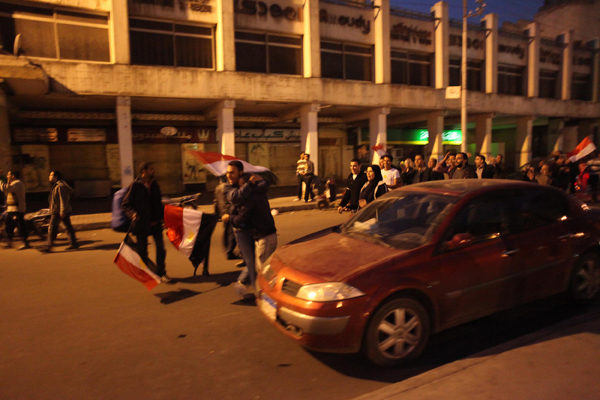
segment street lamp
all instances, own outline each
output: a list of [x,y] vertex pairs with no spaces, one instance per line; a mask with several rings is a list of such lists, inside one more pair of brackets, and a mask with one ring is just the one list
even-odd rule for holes
[[462,45],[462,54],[461,71],[462,75],[461,90],[461,131],[462,135],[461,152],[467,152],[467,73],[467,19],[470,17],[475,17],[481,15],[487,4],[482,0],[476,0],[477,6],[475,11],[467,12],[467,0],[463,0],[463,22]]

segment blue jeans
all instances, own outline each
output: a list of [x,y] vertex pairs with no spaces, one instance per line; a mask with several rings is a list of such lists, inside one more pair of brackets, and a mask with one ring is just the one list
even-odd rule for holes
[[251,230],[235,230],[234,233],[243,259],[246,264],[246,266],[240,274],[237,280],[247,285],[248,278],[253,288],[255,287],[256,277],[255,254],[255,244]]

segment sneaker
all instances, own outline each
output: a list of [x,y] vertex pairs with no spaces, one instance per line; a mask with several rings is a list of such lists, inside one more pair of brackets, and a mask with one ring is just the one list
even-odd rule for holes
[[172,282],[172,279],[165,274],[165,275],[160,278],[161,283],[168,283]]
[[70,250],[75,250],[79,248],[79,245],[77,244],[72,244],[65,249]]
[[22,250],[29,249],[32,247],[27,243],[24,244],[17,249],[18,250]]
[[245,261],[241,261],[237,263],[236,264],[235,266],[239,268],[242,268],[246,266],[246,265]]
[[237,295],[241,298],[244,298],[248,291],[247,292],[247,287],[239,281],[236,281],[233,286],[233,288],[236,294]]
[[301,201],[301,199],[300,198],[296,198],[292,201]]

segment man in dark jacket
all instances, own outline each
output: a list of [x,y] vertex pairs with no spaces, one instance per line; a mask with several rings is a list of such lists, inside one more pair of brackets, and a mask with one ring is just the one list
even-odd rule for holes
[[49,212],[51,216],[49,227],[47,247],[41,251],[50,252],[57,233],[58,227],[61,221],[66,227],[70,241],[70,245],[67,249],[76,249],[79,247],[76,239],[74,230],[70,220],[70,215],[72,211],[70,199],[74,191],[66,182],[62,180],[62,174],[58,171],[52,171],[49,176],[49,180],[52,185],[48,199],[49,203]]
[[130,186],[129,190],[123,199],[122,203],[122,207],[132,222],[132,233],[136,236],[137,242],[137,251],[144,262],[148,264],[148,236],[153,235],[156,248],[156,274],[161,277],[161,281],[167,283],[172,280],[166,275],[166,269],[165,265],[166,253],[164,246],[163,233],[164,207],[162,203],[162,196],[158,183],[154,180],[155,172],[153,164],[148,162],[144,162],[139,166],[140,175]]
[[477,177],[476,173],[472,166],[468,164],[468,157],[466,153],[462,152],[456,154],[456,160],[457,166],[450,177],[450,179],[476,179]]
[[478,179],[491,179],[494,177],[495,169],[492,165],[488,165],[486,162],[486,157],[478,153],[475,158],[475,169],[476,175]]
[[348,210],[354,212],[358,209],[360,192],[361,189],[367,181],[367,177],[365,173],[361,171],[361,164],[359,159],[352,159],[350,165],[351,172],[348,176],[347,181],[347,186],[342,199],[338,208],[338,212],[341,213]]
[[429,167],[426,167],[424,161],[423,156],[419,155],[415,155],[415,172],[412,183],[418,183],[431,181],[436,180],[444,180],[443,174],[436,171]]

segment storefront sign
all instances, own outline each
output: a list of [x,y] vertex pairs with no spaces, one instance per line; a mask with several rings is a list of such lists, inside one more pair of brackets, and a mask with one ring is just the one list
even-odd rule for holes
[[325,23],[327,24],[354,27],[361,30],[362,33],[366,35],[371,32],[371,21],[366,20],[362,15],[360,17],[340,16],[331,14],[325,9],[320,9],[319,19],[321,23]]
[[45,142],[58,142],[58,132],[56,128],[19,128],[14,130],[13,135],[14,142],[26,143]]
[[[475,38],[468,38],[467,41],[467,48],[470,49],[472,48],[477,50],[484,49],[484,40]],[[449,40],[449,46],[458,47],[462,47],[462,36],[458,35],[450,35]]]
[[520,45],[513,45],[499,44],[498,47],[498,51],[499,53],[503,53],[510,54],[518,56],[519,59],[523,59],[525,55],[525,48]]
[[541,48],[540,51],[540,62],[543,63],[551,64],[556,65],[560,65],[561,63],[561,53],[552,49],[545,48]]
[[302,9],[296,9],[290,6],[286,7],[283,7],[276,3],[271,4],[269,5],[263,1],[247,0],[235,0],[234,5],[234,12],[237,13],[251,15],[257,15],[263,17],[270,15],[271,17],[276,19],[283,18],[292,21],[302,21]]
[[237,129],[235,132],[235,140],[241,142],[254,142],[258,141],[279,142],[293,142],[300,141],[301,136],[299,130],[289,129]]
[[177,5],[181,11],[191,10],[191,11],[208,13],[212,12],[212,7],[208,4],[209,0],[130,0],[133,4],[148,5],[154,5],[167,8],[171,8],[174,9]]
[[215,142],[215,128],[195,127],[178,127],[168,126],[164,127],[156,126],[132,126],[132,138],[134,142],[167,143],[182,143],[189,142],[193,143],[202,142]]
[[406,42],[418,43],[424,45],[432,45],[432,33],[430,30],[422,29],[415,25],[408,25],[401,22],[400,23],[393,25],[391,31],[391,39]]
[[[427,145],[429,142],[429,132],[425,129],[387,129],[387,144],[400,144],[423,145]],[[460,130],[447,130],[442,133],[442,142],[446,145],[457,145],[462,143],[462,136]],[[363,129],[361,132],[361,143],[369,143],[369,132]]]
[[106,133],[105,129],[69,129],[67,132],[67,142],[104,142],[107,140]]

